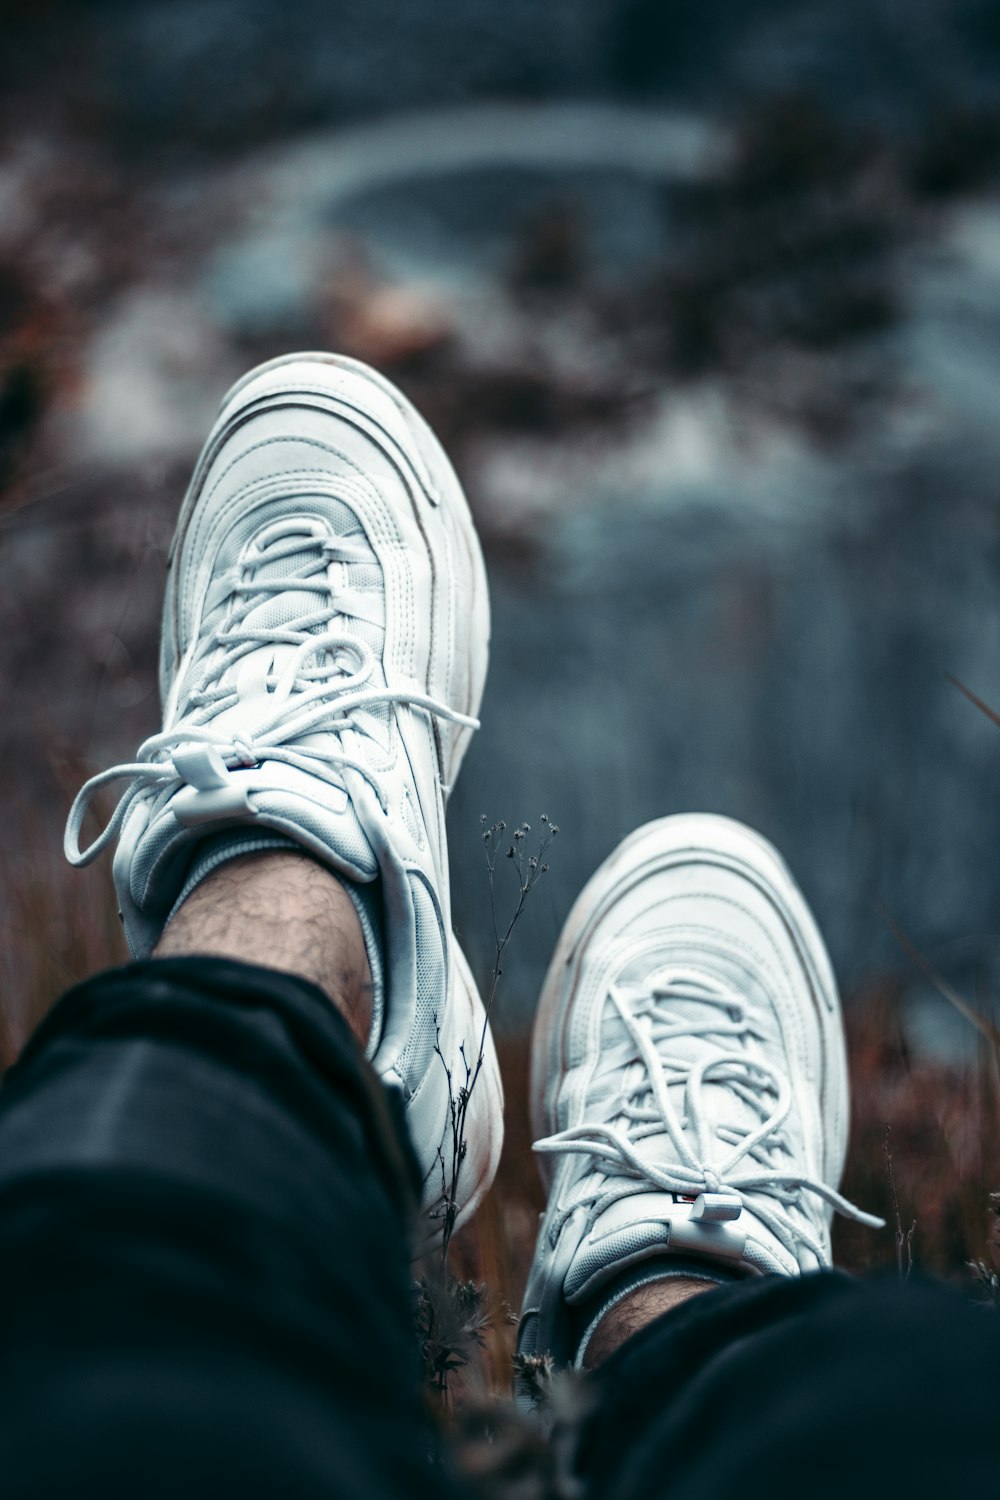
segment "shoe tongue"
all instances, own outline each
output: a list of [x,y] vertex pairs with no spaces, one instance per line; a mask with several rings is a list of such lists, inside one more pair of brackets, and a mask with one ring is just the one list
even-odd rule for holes
[[[727,1036],[723,1030],[708,1030],[715,1023],[723,1029],[728,1021],[727,1011],[696,998],[671,995],[662,1008],[669,1013],[669,1024],[678,1034],[662,1038],[663,1023],[648,1012],[637,1019],[659,1056],[668,1061],[666,1075],[668,1095],[680,1124],[690,1133],[688,1078],[691,1069],[719,1062],[723,1054],[745,1055],[745,1047],[736,1036]],[[623,1020],[609,1002],[602,1030],[601,1060],[590,1088],[591,1101],[605,1100],[606,1118],[631,1134],[635,1126],[620,1110],[625,1101],[654,1110],[658,1108],[647,1069],[642,1061],[631,1061],[623,1072],[622,1057],[635,1058],[635,1044]],[[734,1148],[717,1134],[720,1126],[743,1134],[758,1128],[762,1117],[723,1076],[725,1064],[713,1069],[710,1065],[699,1089],[699,1114],[703,1139],[708,1145],[708,1166],[729,1155]],[[651,1162],[677,1162],[678,1154],[665,1128],[657,1130],[653,1121],[635,1145],[638,1155]],[[679,1076],[673,1064],[681,1065],[685,1071]],[[647,978],[640,988],[651,988]]]
[[[272,691],[298,647],[276,641],[267,643],[243,656],[232,669],[232,682],[244,702],[260,698]],[[317,592],[290,587],[279,592],[262,595],[241,622],[244,628],[265,633],[283,630],[322,606],[325,597]],[[278,557],[265,557],[253,572],[253,582],[279,583],[291,578],[316,558],[316,547],[304,537],[301,551]],[[327,664],[323,656],[307,661],[307,668]],[[309,633],[318,634],[328,627],[318,623]],[[313,576],[322,577],[318,570]]]
[[[747,1237],[755,1242],[754,1267],[786,1272],[794,1268],[785,1248],[746,1206],[737,1219],[726,1223],[692,1221],[690,1216],[695,1196],[656,1190],[651,1183],[649,1190],[617,1199],[601,1212],[578,1248],[566,1278],[565,1291],[569,1302],[583,1301],[629,1265],[657,1256],[707,1257],[715,1264],[740,1269]],[[635,1060],[635,1042],[616,1008],[609,1001],[602,1028],[601,1062],[588,1089],[588,1109],[632,1137],[635,1153],[645,1161],[665,1167],[681,1165],[680,1155],[666,1128],[653,1119],[642,1128],[622,1110],[626,1101],[648,1110],[657,1108],[645,1062]],[[714,1020],[725,1027],[727,1012],[698,998],[672,995],[663,1005],[680,1034],[654,1041],[662,1023],[648,1013],[639,1019],[661,1057],[668,1060],[665,1073],[669,1098],[691,1149],[698,1150],[690,1116],[687,1078],[690,1068],[718,1061],[723,1053],[746,1054],[740,1039],[708,1030]],[[703,1164],[712,1167],[731,1155],[733,1132],[747,1133],[760,1125],[761,1117],[729,1082],[713,1080],[711,1071],[699,1090],[699,1121],[708,1159]],[[638,990],[651,989],[649,974],[623,976],[623,984],[635,983]],[[591,1185],[597,1198],[610,1187],[607,1179],[598,1172]],[[680,1078],[672,1064],[684,1065]],[[719,1137],[719,1126],[730,1141]]]
[[[348,558],[331,558],[323,567],[319,551],[321,538],[304,529],[297,548],[294,529],[276,536],[277,545],[263,545],[262,554],[249,573],[248,582],[289,585],[259,596],[240,624],[244,628],[265,633],[294,629],[297,621],[324,609],[330,611],[323,620],[307,628],[307,634],[341,634],[368,647],[375,663],[366,685],[377,688],[386,685],[380,664],[385,636],[381,607],[382,573],[376,558],[351,512],[344,506],[337,538],[352,555]],[[258,701],[265,713],[269,712],[266,702],[298,649],[297,645],[270,640],[242,656],[229,671],[229,681],[239,694],[240,706],[232,712],[234,719],[248,706]],[[389,708],[381,705],[355,713],[360,726],[383,746],[387,745]],[[331,666],[329,652],[305,660],[304,673]],[[295,587],[295,578],[306,576],[313,582],[325,582],[325,591]],[[342,671],[346,677],[355,670],[354,658],[345,653]],[[292,703],[299,686],[292,687]]]
[[303,615],[315,611],[324,605],[324,596],[311,589],[295,589],[293,580],[299,575],[308,574],[310,579],[322,580],[323,574],[320,566],[319,539],[311,535],[302,535],[300,546],[294,551],[290,549],[296,538],[291,535],[280,538],[281,546],[264,547],[259,561],[249,571],[248,583],[288,585],[275,593],[262,594],[245,619],[247,627],[265,630],[284,628]]
[[[381,664],[384,636],[381,569],[352,513],[343,505],[343,514],[335,517],[336,539],[351,557],[333,557],[324,562],[320,550],[323,539],[305,525],[298,535],[293,524],[271,529],[244,574],[244,582],[288,585],[258,596],[237,627],[266,634],[293,630],[305,640],[306,635],[332,634],[369,647],[373,666],[362,687],[385,686]],[[323,651],[306,660],[283,705],[277,693],[281,677],[302,645],[267,639],[260,646],[248,651],[229,667],[223,681],[237,692],[237,702],[213,716],[213,727],[222,735],[253,740],[257,727],[272,724],[285,708],[294,717],[297,697],[311,685],[308,674],[315,668],[331,669],[331,653]],[[335,761],[328,767],[334,780],[325,782],[322,802],[343,826],[338,839],[338,866],[351,879],[364,882],[377,878],[378,862],[348,790],[335,784],[341,778]],[[335,750],[339,746],[353,759],[352,730],[332,732],[321,724],[314,730],[282,742],[299,752]],[[280,789],[312,799],[311,774],[279,760],[268,761],[268,782]],[[353,722],[384,747],[389,743],[391,704],[350,710]],[[357,671],[357,655],[345,647],[338,669],[346,678]],[[295,587],[296,578],[325,582],[324,590]],[[322,611],[324,616],[303,633],[297,622]],[[275,736],[280,738],[280,717]],[[336,697],[330,707],[336,714]]]

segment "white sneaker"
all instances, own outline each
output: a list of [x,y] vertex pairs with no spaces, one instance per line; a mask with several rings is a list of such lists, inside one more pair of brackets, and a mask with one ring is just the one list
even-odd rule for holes
[[[114,873],[125,930],[134,955],[149,954],[182,890],[195,843],[220,830],[238,829],[291,839],[353,883],[381,882],[384,911],[384,1005],[369,1053],[381,1078],[403,1090],[410,1133],[425,1173],[425,1206],[441,1214],[442,1161],[451,1164],[450,1086],[457,1091],[485,1039],[486,1059],[469,1107],[457,1202],[459,1223],[471,1214],[493,1178],[502,1140],[502,1098],[497,1063],[480,998],[451,929],[444,803],[476,723],[488,657],[489,609],[483,557],[464,496],[444,452],[414,408],[389,382],[357,361],[309,352],[273,361],[251,372],[230,392],[198,462],[172,544],[164,612],[160,672],[164,728],[141,746],[136,762],[95,776],[77,796],[67,824],[66,853],[72,864],[87,864],[118,834]],[[82,853],[78,838],[87,804],[96,787],[122,775],[133,778],[108,828]]]
[[687,815],[652,822],[630,836],[592,877],[568,918],[545,981],[534,1034],[531,1091],[533,1124],[549,1195],[526,1293],[518,1344],[520,1355],[551,1354],[557,1362],[579,1361],[590,1333],[619,1291],[683,1265],[708,1276],[793,1275],[830,1264],[829,1222],[834,1208],[876,1227],[882,1222],[855,1210],[836,1193],[847,1145],[848,1097],[846,1061],[836,984],[820,934],[789,872],[770,845],[737,822],[709,815]]

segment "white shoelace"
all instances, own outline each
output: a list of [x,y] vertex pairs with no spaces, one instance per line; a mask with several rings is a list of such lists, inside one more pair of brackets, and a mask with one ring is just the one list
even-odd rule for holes
[[[188,713],[176,727],[154,734],[139,747],[136,761],[116,766],[89,779],[76,796],[67,821],[63,850],[71,865],[86,866],[115,839],[134,801],[152,788],[159,793],[157,804],[162,805],[187,779],[173,758],[187,747],[203,744],[217,752],[225,769],[256,766],[263,760],[281,761],[342,788],[342,770],[355,770],[371,784],[384,811],[389,811],[386,796],[377,775],[362,761],[347,755],[335,740],[344,730],[363,730],[357,711],[385,704],[407,705],[471,729],[479,722],[420,692],[402,688],[367,686],[377,661],[371,648],[353,635],[329,628],[332,617],[349,612],[330,596],[329,562],[370,562],[370,557],[346,541],[279,528],[253,560],[255,567],[301,553],[308,554],[300,568],[278,579],[228,574],[215,582],[205,603],[207,613],[233,595],[241,599],[199,654],[205,664],[201,682],[187,697]],[[270,645],[294,648],[279,674],[267,679],[267,701],[248,735],[220,735],[211,722],[239,702],[239,692],[226,675],[249,653]],[[316,594],[318,607],[300,614],[278,628],[246,626],[246,618],[263,597],[287,592]],[[79,842],[86,810],[99,787],[126,777],[133,778],[102,833],[83,851]],[[304,736],[321,731],[335,737],[329,747],[292,746]]]
[[[704,1193],[730,1195],[746,1206],[795,1259],[804,1242],[822,1264],[827,1258],[819,1238],[803,1226],[801,1194],[810,1194],[832,1205],[839,1213],[877,1229],[884,1221],[857,1208],[827,1184],[781,1168],[775,1159],[789,1150],[783,1129],[793,1102],[789,1079],[774,1065],[727,1046],[728,1038],[763,1040],[759,1020],[747,998],[695,973],[681,973],[647,991],[612,986],[609,996],[627,1034],[609,1063],[624,1070],[640,1062],[644,1073],[618,1108],[619,1123],[582,1123],[536,1142],[535,1149],[543,1153],[573,1153],[589,1157],[601,1184],[585,1179],[563,1204],[549,1231],[553,1245],[566,1219],[584,1206],[588,1225],[616,1201],[653,1189],[692,1198]],[[704,1104],[704,1091],[707,1084],[724,1086],[761,1121],[756,1127],[713,1120]],[[671,1052],[671,1042],[697,1036],[715,1044],[696,1063]],[[674,1159],[651,1160],[637,1148],[649,1136],[663,1137]],[[697,1001],[705,1017],[699,1022],[671,1013],[670,1002]],[[671,1086],[683,1085],[684,1117],[680,1115],[670,1095]],[[797,1205],[800,1217],[793,1221],[787,1209]]]

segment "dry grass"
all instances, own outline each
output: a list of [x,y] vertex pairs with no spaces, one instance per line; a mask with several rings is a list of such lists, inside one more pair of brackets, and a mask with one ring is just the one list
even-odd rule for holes
[[117,914],[117,905],[108,873],[82,878],[56,855],[62,829],[44,830],[46,837],[27,838],[15,822],[11,836],[0,856],[0,1067],[12,1063],[30,1032],[61,992],[90,974],[125,961],[128,953]]
[[901,1023],[898,988],[886,982],[855,996],[847,1012],[853,1095],[851,1143],[844,1182],[846,1195],[887,1219],[888,1229],[876,1234],[848,1221],[838,1220],[834,1243],[838,1262],[858,1272],[896,1267],[896,1213],[885,1159],[886,1125],[900,1220],[905,1234],[914,1220],[913,1251],[915,1269],[974,1287],[967,1263],[987,1255],[996,1217],[989,1198],[1000,1182],[1000,1099],[996,1054],[983,1042],[964,1069],[910,1057]]

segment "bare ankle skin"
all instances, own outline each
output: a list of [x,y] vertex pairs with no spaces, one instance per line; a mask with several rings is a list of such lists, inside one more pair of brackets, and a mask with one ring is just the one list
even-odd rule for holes
[[197,886],[163,932],[153,958],[200,954],[231,958],[301,975],[320,987],[343,1016],[362,1047],[367,1043],[372,1019],[372,981],[361,927],[353,904],[343,885],[331,871],[304,853],[274,850],[237,857],[218,867]]
[[603,1318],[589,1341],[583,1360],[584,1368],[594,1369],[627,1340],[661,1315],[700,1293],[713,1290],[717,1284],[692,1277],[670,1277],[642,1285],[616,1303]]

